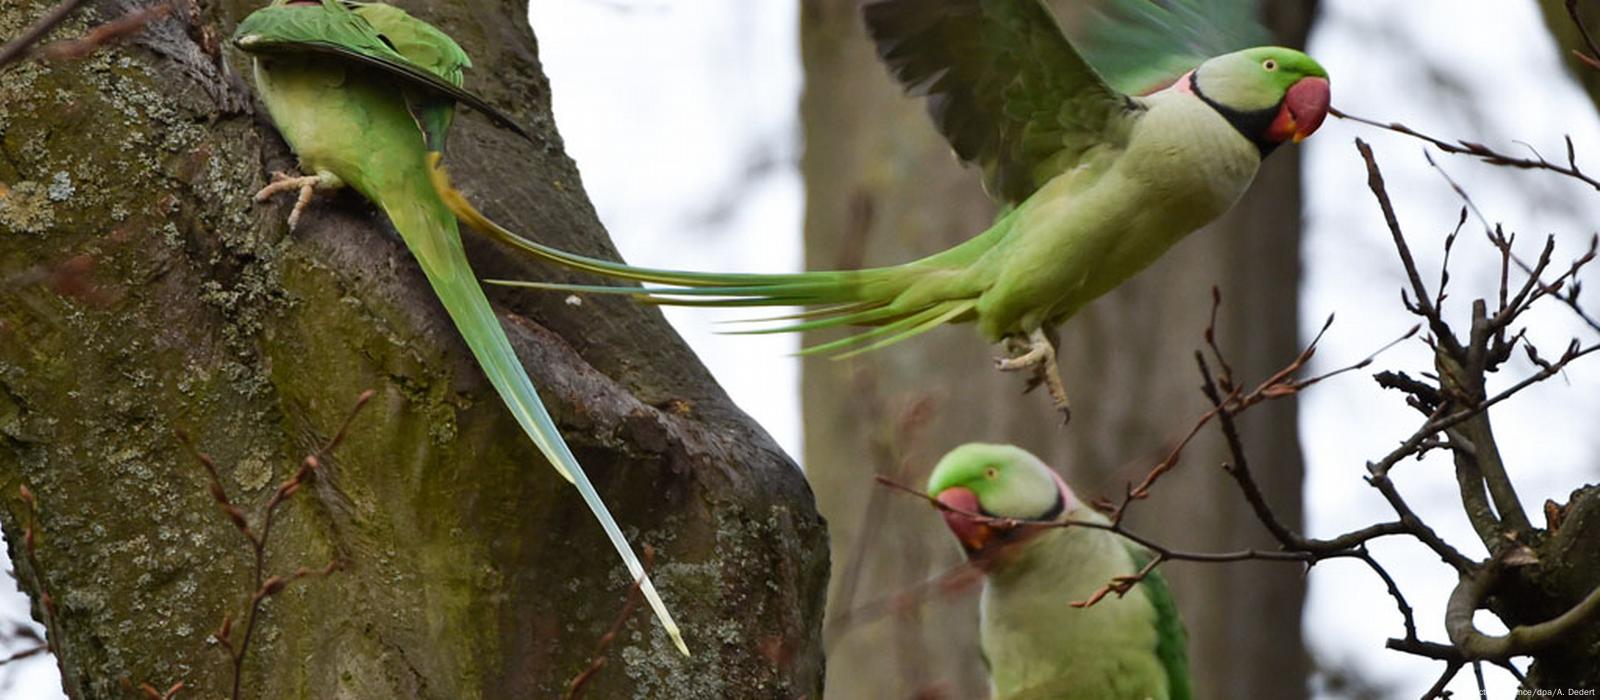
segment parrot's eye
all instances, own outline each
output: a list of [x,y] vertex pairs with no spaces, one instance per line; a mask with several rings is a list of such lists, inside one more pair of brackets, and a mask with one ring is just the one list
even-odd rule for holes
[[985,477],[990,480],[995,480],[998,476],[998,472],[997,468],[990,466],[985,471]]
[[1263,69],[1270,72],[1278,70],[1278,64],[1276,60],[1268,58],[1262,64]]

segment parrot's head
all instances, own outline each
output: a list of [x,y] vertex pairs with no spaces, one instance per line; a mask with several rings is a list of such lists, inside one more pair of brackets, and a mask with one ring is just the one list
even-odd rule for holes
[[1269,46],[1248,49],[1208,59],[1175,86],[1195,94],[1219,111],[1246,137],[1261,146],[1264,154],[1277,145],[1290,141],[1297,143],[1308,137],[1320,127],[1328,113],[1330,102],[1330,89],[1327,71],[1311,57],[1294,49]]
[[1018,447],[998,444],[970,443],[956,448],[943,457],[929,476],[928,494],[952,510],[943,511],[946,523],[970,557],[978,557],[1027,533],[1029,528],[1004,528],[970,515],[1026,521],[1052,521],[1069,512],[1076,511],[1081,505],[1071,490],[1053,471],[1034,455]]

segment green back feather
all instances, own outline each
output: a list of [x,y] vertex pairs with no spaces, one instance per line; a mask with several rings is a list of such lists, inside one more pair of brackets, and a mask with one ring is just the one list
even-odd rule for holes
[[471,64],[466,54],[449,36],[397,8],[379,4],[355,4],[354,9],[334,0],[322,0],[322,11],[309,11],[304,7],[286,5],[280,0],[251,14],[237,26],[232,42],[244,51],[259,55],[284,54],[327,54],[385,72],[407,86],[408,100],[432,150],[442,149],[443,130],[448,128],[449,117],[422,113],[436,109],[445,102],[464,103],[501,125],[531,140],[526,131],[481,98],[462,88],[463,69]]
[[[453,39],[428,23],[418,20],[403,10],[386,4],[369,3],[355,5],[355,13],[370,23],[381,39],[411,63],[435,75],[457,89],[464,83],[464,70],[471,66],[470,57]],[[409,84],[404,93],[408,108],[424,136],[427,150],[437,152],[444,152],[448,131],[453,120],[456,101],[450,94]]]
[[1164,86],[1209,58],[1253,46],[1270,43],[1271,33],[1259,22],[1260,0],[1106,0],[1091,9],[1092,19],[1077,33],[1084,56],[1115,88],[1133,94],[1145,94]]
[[982,167],[989,193],[1002,202],[1020,203],[1053,176],[1071,169],[1095,146],[1122,143],[1140,110],[1107,84],[1065,38],[1050,11],[1038,0],[870,0],[861,7],[866,26],[890,72],[912,96],[926,96],[929,115],[961,159]]

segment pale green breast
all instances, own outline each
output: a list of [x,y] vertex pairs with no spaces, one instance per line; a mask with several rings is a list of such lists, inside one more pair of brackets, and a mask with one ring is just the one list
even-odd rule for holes
[[1250,185],[1261,163],[1258,149],[1219,113],[1191,94],[1170,89],[1146,98],[1149,109],[1137,126],[1118,168],[1122,178],[1143,190],[1161,218],[1173,229],[1192,229],[1210,222],[1232,206]]
[[381,203],[382,192],[389,186],[408,177],[425,177],[425,149],[421,133],[407,110],[398,88],[369,69],[344,65],[337,61],[319,57],[274,57],[257,59],[255,69],[257,87],[273,121],[307,172],[329,171],[343,179],[369,199]]
[[1169,90],[1144,99],[1148,109],[1135,125],[1125,150],[1103,153],[1100,161],[1090,161],[1048,182],[1019,208],[1015,241],[999,251],[994,284],[978,305],[984,331],[992,337],[1027,331],[1042,324],[1063,320],[1142,270],[1183,237],[1211,221],[1231,207],[1252,181],[1260,161],[1257,150],[1217,113],[1192,95]]
[[1072,608],[1071,601],[1085,600],[1114,576],[1132,573],[1136,569],[1124,546],[1113,535],[1087,530],[1057,530],[1029,543],[1019,559],[988,576],[981,603],[981,642],[990,666],[995,700],[1049,699],[1061,700],[1167,700],[1169,693],[1167,671],[1158,654],[1157,612],[1145,595],[1112,596],[1089,608]]
[[1130,193],[1129,200],[1135,204],[1122,231],[1107,231],[1101,264],[1090,273],[1081,292],[1083,304],[1106,293],[1147,267],[1185,236],[1213,221],[1233,206],[1250,185],[1260,165],[1259,151],[1218,113],[1190,94],[1169,90],[1150,97],[1150,109],[1138,125],[1113,175],[1120,189]]

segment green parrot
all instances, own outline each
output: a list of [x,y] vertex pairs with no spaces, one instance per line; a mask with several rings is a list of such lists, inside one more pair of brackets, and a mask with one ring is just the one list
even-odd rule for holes
[[1134,575],[1152,556],[1142,547],[1111,532],[1087,527],[999,528],[966,514],[1030,521],[1109,521],[1079,500],[1059,476],[1035,456],[1015,446],[973,443],[957,447],[941,459],[930,476],[927,493],[955,511],[944,511],[946,523],[972,561],[984,571],[985,581],[980,604],[980,641],[995,700],[1187,700],[1191,698],[1185,632],[1167,585],[1158,572],[1153,572],[1124,596],[1110,595],[1089,607],[1075,607],[1072,602],[1086,600],[1115,577]]
[[258,201],[281,191],[297,190],[301,193],[289,221],[292,228],[314,191],[352,186],[385,213],[416,259],[485,374],[524,431],[559,473],[577,488],[680,652],[689,654],[679,630],[616,523],[552,421],[469,266],[455,219],[429,182],[429,162],[440,159],[457,102],[465,102],[504,125],[516,126],[460,86],[470,60],[462,48],[445,33],[391,5],[323,0],[278,0],[247,17],[238,27],[232,42],[254,57],[255,83],[275,125],[298,157],[305,177],[275,176],[275,181],[257,195]]
[[1210,58],[1156,93],[1136,97],[1113,88],[1079,55],[1040,0],[870,0],[862,6],[867,28],[892,74],[914,95],[925,96],[934,122],[962,160],[980,166],[989,192],[1006,207],[991,228],[952,248],[902,265],[858,270],[771,274],[708,273],[641,268],[564,252],[517,236],[486,221],[436,172],[440,191],[463,221],[543,259],[605,276],[660,285],[651,287],[570,285],[536,281],[492,281],[503,284],[568,292],[625,294],[662,304],[705,306],[798,305],[816,307],[798,315],[763,320],[794,322],[745,333],[791,332],[840,326],[872,326],[850,337],[808,348],[802,353],[856,354],[893,344],[948,322],[974,321],[986,340],[1006,343],[1013,355],[996,361],[1003,371],[1031,371],[1048,386],[1058,408],[1071,418],[1051,339],[1056,326],[1149,265],[1182,237],[1221,216],[1243,194],[1264,158],[1283,142],[1303,140],[1321,125],[1330,103],[1327,73],[1315,60],[1292,48],[1256,47]]

